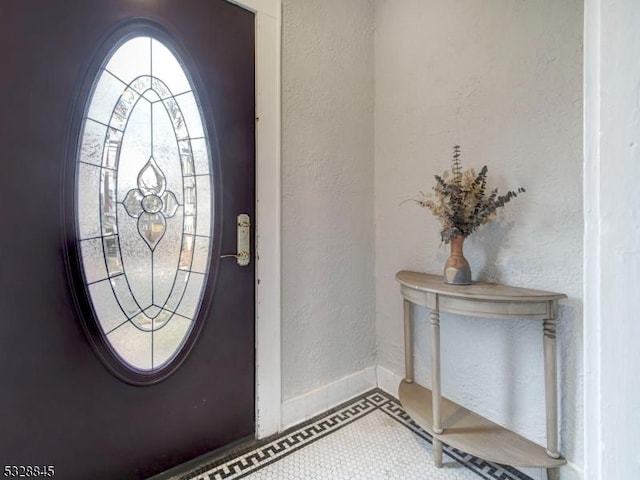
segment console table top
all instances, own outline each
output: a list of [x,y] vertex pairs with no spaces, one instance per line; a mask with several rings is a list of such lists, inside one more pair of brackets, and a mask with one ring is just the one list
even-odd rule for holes
[[402,285],[417,290],[446,296],[479,300],[513,302],[523,302],[555,300],[567,298],[566,294],[483,282],[475,282],[471,285],[452,285],[444,283],[442,275],[438,275],[408,271],[397,272],[396,279]]

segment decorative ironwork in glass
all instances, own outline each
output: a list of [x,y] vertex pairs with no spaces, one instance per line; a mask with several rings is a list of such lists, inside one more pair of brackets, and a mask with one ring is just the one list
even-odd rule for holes
[[191,81],[177,57],[159,40],[146,36],[139,36],[123,42],[102,65],[86,107],[77,159],[77,220],[84,277],[98,325],[113,353],[130,370],[140,373],[154,373],[171,363],[188,339],[201,304],[211,252],[211,225],[212,203],[210,151],[198,102]]

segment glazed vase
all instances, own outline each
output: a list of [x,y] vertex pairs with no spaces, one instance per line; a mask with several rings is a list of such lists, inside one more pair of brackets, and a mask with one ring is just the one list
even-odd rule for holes
[[462,236],[455,236],[450,239],[451,252],[450,256],[445,264],[444,271],[444,282],[453,285],[469,285],[472,283],[470,266],[463,253],[463,249],[464,241],[466,237]]

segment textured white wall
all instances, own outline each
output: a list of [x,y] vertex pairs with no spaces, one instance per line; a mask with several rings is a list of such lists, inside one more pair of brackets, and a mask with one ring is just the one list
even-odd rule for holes
[[640,3],[636,0],[588,0],[586,4],[585,59],[585,304],[586,360],[586,478],[590,480],[635,480],[640,478],[640,382],[639,378],[640,352],[638,345],[640,334],[638,286],[640,282],[640,196],[637,188],[640,174],[640,57],[637,52],[640,41]]
[[[563,478],[579,478],[583,462],[582,413],[582,130],[582,1],[433,0],[377,0],[375,15],[375,214],[377,363],[401,375],[403,370],[402,304],[394,274],[401,268],[440,273],[449,251],[440,244],[438,222],[428,211],[402,201],[433,185],[433,175],[449,168],[451,147],[460,143],[465,167],[488,165],[490,184],[504,190],[524,186],[528,192],[507,205],[499,222],[483,227],[464,244],[475,278],[567,293],[559,312],[559,376],[561,407],[561,450],[573,465],[562,469]],[[542,324],[534,322],[489,320],[442,315],[443,391],[447,396],[543,444],[545,438],[542,340]],[[417,310],[417,381],[430,386],[427,311]]]
[[287,400],[373,365],[375,357],[374,299],[373,267],[374,259],[373,196],[373,100],[374,96],[373,57],[373,8],[370,0],[283,0],[282,77],[283,90],[282,175],[282,366],[283,400]]

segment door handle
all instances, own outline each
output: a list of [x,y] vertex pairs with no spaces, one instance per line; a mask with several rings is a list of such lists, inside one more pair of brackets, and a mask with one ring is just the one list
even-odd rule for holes
[[251,222],[248,214],[239,214],[237,217],[237,254],[229,254],[221,255],[221,258],[236,258],[238,266],[245,266],[249,265],[251,257],[250,250],[250,230]]

